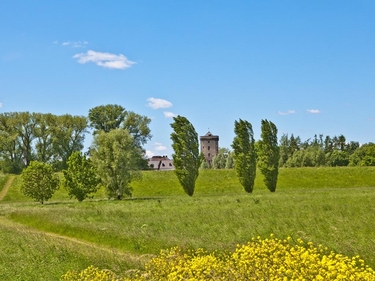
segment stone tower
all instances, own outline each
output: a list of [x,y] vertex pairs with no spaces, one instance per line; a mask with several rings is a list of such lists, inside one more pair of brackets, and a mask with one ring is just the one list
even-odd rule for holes
[[208,162],[211,166],[213,157],[218,154],[219,148],[219,136],[215,135],[212,135],[210,131],[204,136],[200,136],[200,148],[207,162]]

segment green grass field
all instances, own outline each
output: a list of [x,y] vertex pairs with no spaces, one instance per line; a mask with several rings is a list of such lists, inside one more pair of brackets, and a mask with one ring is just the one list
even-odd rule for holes
[[[315,168],[281,169],[277,191],[271,194],[265,187],[260,176],[257,177],[253,194],[246,194],[238,183],[233,170],[202,170],[197,181],[194,197],[185,195],[173,172],[148,171],[143,173],[143,180],[133,184],[134,189],[133,198],[120,201],[107,200],[102,190],[94,198],[80,203],[68,197],[66,191],[60,190],[44,205],[35,202],[19,193],[20,178],[16,178],[0,205],[0,280],[56,280],[69,269],[82,269],[91,264],[120,273],[136,268],[140,268],[144,262],[162,249],[178,246],[185,248],[195,248],[202,247],[208,250],[228,251],[256,236],[267,237],[272,233],[281,239],[289,236],[324,245],[335,251],[349,256],[360,255],[371,267],[375,268],[375,234],[373,227],[375,220],[375,167],[344,167],[340,168]],[[0,176],[0,182],[3,186],[6,182]]]

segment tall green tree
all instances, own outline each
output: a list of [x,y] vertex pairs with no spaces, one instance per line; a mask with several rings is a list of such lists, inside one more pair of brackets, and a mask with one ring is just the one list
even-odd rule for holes
[[36,141],[35,146],[35,156],[36,160],[41,162],[48,163],[52,163],[54,158],[58,158],[53,146],[53,133],[55,128],[57,124],[56,119],[57,121],[57,116],[49,113],[46,114],[38,113],[37,112],[36,117],[35,138]]
[[121,125],[125,119],[127,113],[124,107],[114,104],[106,104],[108,105],[103,105],[95,107],[89,110],[88,118],[90,123],[89,122],[90,127],[94,129],[94,134],[97,134],[99,131],[108,132],[114,129],[118,129]]
[[264,176],[264,182],[267,187],[271,192],[275,192],[277,184],[278,176],[278,171],[280,154],[280,150],[278,145],[277,132],[277,128],[275,124],[270,121],[266,120],[261,120],[261,139],[259,142],[258,161],[258,165],[261,171]]
[[142,178],[139,169],[139,162],[142,157],[142,153],[140,149],[135,143],[133,138],[127,130],[121,129],[115,129],[106,133],[102,131],[95,135],[92,148],[91,149],[91,158],[103,185],[106,186],[108,197],[113,198],[122,199],[124,195],[128,196],[132,196],[132,188],[130,185],[133,180]]
[[212,160],[212,168],[215,169],[225,169],[226,167],[227,160],[230,153],[229,149],[225,148],[219,148],[218,154],[215,155]]
[[364,144],[357,149],[356,149],[354,153],[351,154],[349,158],[350,160],[349,165],[352,166],[375,166],[375,143],[368,143]]
[[23,161],[27,167],[33,159],[33,147],[32,143],[35,138],[35,129],[37,122],[36,113],[22,112],[16,112],[12,113],[13,117],[13,125],[18,134],[19,137],[22,143],[22,149]]
[[46,201],[52,197],[55,192],[59,187],[59,177],[55,174],[53,169],[51,165],[44,163],[36,161],[31,161],[29,166],[22,172],[21,179],[22,179],[21,186],[21,192],[25,195],[30,197],[43,204]]
[[24,167],[24,163],[22,161],[23,153],[22,146],[22,142],[14,125],[14,118],[12,113],[1,113],[0,116],[0,166],[2,170],[6,173],[20,173]]
[[[114,104],[104,105],[95,107],[89,110],[89,114],[88,116],[90,123],[90,127],[94,129],[94,135],[100,132],[109,132],[116,129],[124,129],[128,131],[133,138],[136,145],[140,148],[142,148],[143,154],[145,157],[145,150],[141,147],[146,144],[148,140],[151,140],[152,136],[149,126],[151,119],[145,116],[140,115],[131,111],[126,111],[124,107]],[[147,159],[143,158],[138,164],[140,168],[144,169],[148,168]]]
[[149,127],[151,120],[150,118],[138,114],[130,111],[128,111],[122,124],[122,128],[127,130],[131,134],[135,141],[138,146],[141,147],[146,144],[149,139],[150,141],[152,137],[150,128]]
[[179,115],[173,118],[175,120],[171,125],[173,132],[171,133],[172,147],[174,150],[174,154],[172,154],[175,171],[178,179],[186,194],[190,196],[194,194],[196,180],[199,175],[199,167],[201,163],[201,156],[199,152],[199,144],[198,135],[193,125],[189,121],[188,119]]
[[64,177],[62,181],[62,186],[64,186],[67,190],[70,197],[74,197],[80,202],[87,198],[98,190],[100,181],[99,177],[97,176],[97,172],[92,163],[90,159],[80,152],[77,151],[72,153],[67,162],[67,170],[63,170]]
[[250,193],[253,191],[256,174],[256,158],[255,143],[254,139],[252,126],[249,122],[245,120],[239,119],[239,121],[235,121],[234,129],[235,135],[232,145],[233,151],[233,155],[235,162],[235,168],[236,174],[241,184],[244,188],[246,192]]
[[76,151],[81,151],[83,148],[83,144],[87,130],[87,118],[83,116],[73,116],[69,114],[65,114],[57,117],[56,121],[56,125],[53,129],[53,148],[56,154],[58,155],[57,162],[55,162],[55,166],[58,170],[67,169],[67,161],[72,153]]

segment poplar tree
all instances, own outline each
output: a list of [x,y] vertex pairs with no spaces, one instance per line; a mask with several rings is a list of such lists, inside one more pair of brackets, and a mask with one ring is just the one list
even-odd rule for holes
[[174,150],[174,154],[172,154],[173,161],[175,168],[175,172],[180,183],[187,195],[192,196],[195,188],[195,182],[199,174],[199,169],[201,162],[201,157],[199,151],[199,146],[198,135],[193,126],[188,120],[188,119],[182,116],[173,117],[174,121],[171,125],[174,131],[171,133],[172,147]]
[[264,176],[264,182],[267,187],[271,192],[275,192],[277,184],[279,163],[280,154],[280,150],[278,145],[277,132],[277,128],[275,124],[270,121],[266,120],[261,120],[261,140],[259,141],[258,162],[258,166],[261,172]]
[[244,188],[246,192],[250,193],[253,191],[254,183],[256,175],[256,160],[255,141],[254,141],[252,125],[248,121],[239,119],[239,121],[235,121],[235,129],[234,127],[235,136],[232,145],[233,151],[233,155],[235,162],[235,168],[236,174],[241,184]]

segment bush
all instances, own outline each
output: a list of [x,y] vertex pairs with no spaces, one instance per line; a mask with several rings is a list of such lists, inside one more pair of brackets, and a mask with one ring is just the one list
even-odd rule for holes
[[46,201],[52,197],[55,192],[59,187],[59,180],[58,176],[54,172],[52,166],[48,165],[48,164],[36,161],[31,161],[30,165],[23,171],[21,177],[22,177],[21,192],[26,196],[28,196],[43,204],[45,200]]
[[[320,245],[316,246],[310,242],[306,243],[300,239],[295,242],[290,238],[281,240],[272,236],[266,239],[257,238],[245,245],[238,245],[236,250],[232,253],[223,254],[217,253],[209,253],[202,249],[186,252],[177,247],[161,252],[159,256],[154,258],[147,263],[144,272],[139,272],[138,276],[132,279],[83,279],[82,273],[74,279],[62,279],[63,281],[80,280],[131,280],[136,281],[159,280],[273,280],[307,280],[375,280],[375,272],[364,263],[358,256],[350,258],[341,254],[337,254]],[[98,274],[105,274],[98,271],[97,269]]]

